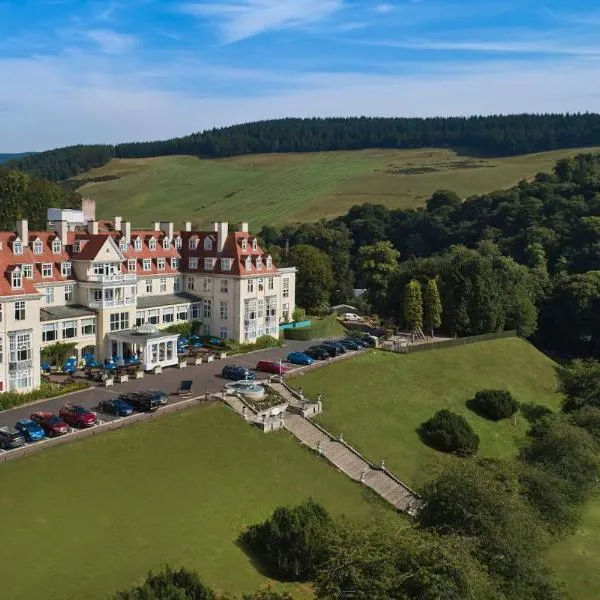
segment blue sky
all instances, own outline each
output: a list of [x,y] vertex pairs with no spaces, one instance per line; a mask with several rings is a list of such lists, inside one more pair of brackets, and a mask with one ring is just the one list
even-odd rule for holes
[[596,0],[199,0],[0,0],[0,152],[38,150],[71,144],[156,139],[182,135],[210,127],[260,119],[291,116],[367,115],[416,116],[563,111],[600,111],[600,6]]

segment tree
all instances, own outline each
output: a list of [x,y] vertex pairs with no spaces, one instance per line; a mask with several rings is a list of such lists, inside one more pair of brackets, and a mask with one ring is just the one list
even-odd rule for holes
[[585,406],[570,413],[569,418],[571,423],[587,431],[595,441],[597,445],[600,444],[600,408],[593,406]]
[[239,538],[243,545],[272,570],[273,574],[282,579],[296,581],[305,581],[313,578],[318,568],[327,557],[333,523],[326,510],[316,502],[310,500],[295,507],[280,507],[275,510],[271,518],[260,524],[252,526]]
[[518,410],[519,406],[517,402],[508,390],[498,390],[486,389],[477,392],[474,397],[469,403],[470,407],[477,413],[494,421],[498,421],[512,416]]
[[436,278],[428,279],[423,296],[423,320],[426,327],[430,332],[432,337],[434,337],[434,330],[439,328],[441,325],[442,306],[436,280]]
[[429,445],[440,451],[446,452],[455,453],[461,456],[468,456],[473,455],[477,451],[480,441],[478,437],[464,417],[444,409],[437,412],[432,418],[425,422],[420,426],[419,433],[422,439]]
[[334,280],[331,261],[329,257],[323,252],[314,247],[307,245],[299,245],[293,247],[290,253],[290,263],[298,268],[296,287],[296,300],[299,305],[308,310],[316,311],[329,304],[331,291],[333,287]]
[[448,207],[452,208],[460,205],[461,199],[456,192],[449,190],[438,190],[426,201],[426,210],[429,212],[433,212],[443,207]]
[[362,282],[366,286],[368,298],[372,306],[379,312],[384,309],[389,301],[388,292],[391,279],[398,269],[398,265],[399,253],[389,241],[379,241],[374,244],[360,247],[358,254],[358,258]]
[[570,412],[586,407],[600,408],[600,362],[596,361],[591,361],[573,360],[569,366],[558,369],[559,385],[560,390],[564,395],[562,410],[565,412]]
[[420,283],[416,280],[411,280],[406,286],[403,301],[403,313],[405,325],[409,331],[413,332],[422,329],[423,325],[423,302]]

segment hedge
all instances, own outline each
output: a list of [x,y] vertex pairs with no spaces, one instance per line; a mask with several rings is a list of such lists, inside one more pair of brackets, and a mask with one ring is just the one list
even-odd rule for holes
[[89,384],[85,382],[76,382],[69,384],[62,384],[46,382],[42,382],[39,388],[33,391],[25,393],[9,392],[0,394],[0,410],[7,410],[27,403],[50,398],[77,391],[83,390],[88,388]]

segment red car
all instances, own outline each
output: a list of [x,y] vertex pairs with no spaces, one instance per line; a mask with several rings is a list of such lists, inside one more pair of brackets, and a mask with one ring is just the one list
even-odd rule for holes
[[97,423],[97,418],[96,414],[82,406],[78,405],[73,405],[67,404],[60,409],[59,414],[62,419],[70,426],[82,428],[91,427]]
[[30,415],[30,419],[41,426],[45,433],[50,437],[54,437],[68,433],[68,425],[60,417],[49,411],[39,411]]
[[271,361],[263,360],[258,362],[255,370],[279,375],[282,375],[289,371],[289,367],[283,365],[278,361]]

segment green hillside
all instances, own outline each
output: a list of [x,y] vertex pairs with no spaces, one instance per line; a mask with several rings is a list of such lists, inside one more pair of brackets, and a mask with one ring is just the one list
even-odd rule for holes
[[[345,213],[351,206],[367,202],[383,204],[391,208],[407,208],[421,205],[438,188],[453,188],[463,197],[511,186],[520,180],[551,169],[560,158],[599,148],[566,150],[499,159],[485,159],[459,155],[450,150],[367,150],[347,152],[253,155],[219,159],[199,159],[188,155],[141,159],[113,159],[109,164],[81,175],[79,179],[89,181],[79,189],[82,194],[97,200],[99,216],[108,218],[117,213],[138,224],[166,218],[176,221],[191,220],[199,223],[214,220],[249,221],[255,231],[265,224],[278,225],[328,218]],[[110,179],[93,182],[89,179]]]

